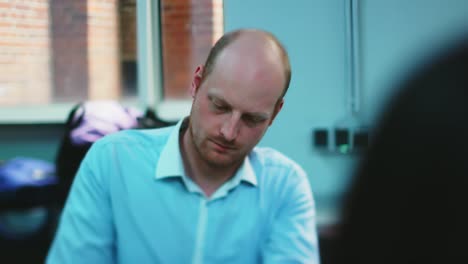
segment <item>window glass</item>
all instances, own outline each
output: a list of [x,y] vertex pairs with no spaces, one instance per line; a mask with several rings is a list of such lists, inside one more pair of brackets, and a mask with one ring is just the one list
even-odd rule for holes
[[71,0],[36,0],[34,1],[4,1],[0,6],[0,33],[2,37],[0,41],[0,106],[37,105],[45,105],[54,103],[75,102],[90,99],[136,99],[136,0],[110,0],[106,1],[94,0],[81,1]]
[[223,1],[217,0],[162,0],[160,3],[161,36],[163,75],[163,96],[167,99],[177,99],[189,97],[188,89],[192,79],[193,74],[197,66],[204,63],[210,49],[214,43],[223,33]]

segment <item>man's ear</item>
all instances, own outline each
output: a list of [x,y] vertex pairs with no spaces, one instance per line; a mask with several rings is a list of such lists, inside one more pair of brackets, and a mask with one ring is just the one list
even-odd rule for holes
[[284,99],[282,98],[276,103],[272,119],[270,121],[269,125],[271,125],[276,117],[278,113],[279,113],[282,108],[284,103]]
[[190,89],[190,93],[192,97],[193,99],[200,86],[202,79],[204,69],[203,65],[199,65],[196,69],[193,77]]

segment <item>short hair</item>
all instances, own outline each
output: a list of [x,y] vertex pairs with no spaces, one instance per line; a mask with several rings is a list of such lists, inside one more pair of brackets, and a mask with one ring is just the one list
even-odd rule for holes
[[[208,56],[204,65],[204,70],[202,74],[202,82],[213,70],[215,66],[216,61],[220,54],[228,45],[232,43],[237,39],[244,33],[253,30],[244,29],[240,29],[224,34],[215,44],[210,51]],[[264,31],[258,30],[254,30],[262,33],[269,39],[273,41],[280,50],[281,59],[283,60],[283,64],[285,77],[285,82],[283,91],[280,98],[283,98],[287,91],[288,90],[291,78],[291,68],[289,60],[289,57],[285,48],[277,38],[271,33]]]

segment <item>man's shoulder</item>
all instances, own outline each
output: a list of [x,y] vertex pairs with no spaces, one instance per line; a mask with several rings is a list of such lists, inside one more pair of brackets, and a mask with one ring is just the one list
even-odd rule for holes
[[107,135],[99,140],[95,142],[96,147],[104,148],[108,146],[120,147],[121,146],[139,146],[155,148],[164,146],[169,136],[173,130],[175,126],[169,126],[167,127],[151,129],[130,129],[124,130],[114,133]]
[[255,167],[259,167],[263,170],[271,170],[282,171],[285,173],[297,172],[296,173],[304,174],[304,171],[300,165],[289,157],[281,152],[277,150],[270,147],[255,147],[252,151],[249,157],[254,164]]
[[306,172],[298,163],[279,151],[268,147],[255,147],[250,155],[249,159],[254,169],[258,182],[262,186],[261,190],[269,195],[272,199],[276,201],[285,199],[288,200],[284,195],[289,192],[284,190],[291,190],[291,193],[309,193],[310,189],[308,177]]

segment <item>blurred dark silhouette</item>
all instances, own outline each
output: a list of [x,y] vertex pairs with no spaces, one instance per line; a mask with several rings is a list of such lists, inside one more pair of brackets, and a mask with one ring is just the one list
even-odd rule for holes
[[434,57],[415,72],[403,83],[397,93],[389,103],[374,131],[368,151],[361,162],[344,203],[337,243],[334,247],[333,259],[323,263],[358,263],[362,264],[411,263],[468,263],[468,251],[464,248],[468,240],[466,205],[468,201],[468,162],[466,152],[468,148],[468,37],[458,41],[445,52]]

